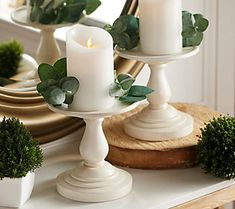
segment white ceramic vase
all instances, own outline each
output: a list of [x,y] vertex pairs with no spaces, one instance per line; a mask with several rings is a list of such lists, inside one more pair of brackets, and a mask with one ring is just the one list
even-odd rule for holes
[[29,198],[32,192],[34,184],[34,180],[35,174],[33,173],[29,173],[24,177],[11,179],[13,178],[3,178],[0,182],[0,206],[9,207],[21,207]]

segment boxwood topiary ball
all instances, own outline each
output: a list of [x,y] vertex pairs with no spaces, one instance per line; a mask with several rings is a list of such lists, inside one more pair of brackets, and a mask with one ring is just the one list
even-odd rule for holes
[[14,118],[10,118],[8,119],[4,118],[2,122],[0,122],[0,179],[5,177],[14,178],[18,178],[26,176],[28,172],[33,172],[36,168],[40,167],[43,159],[43,155],[41,150],[37,141],[33,139],[29,132],[19,120]]
[[221,116],[217,118],[213,118],[205,127],[201,129],[201,134],[199,137],[200,139],[197,147],[198,149],[198,158],[200,165],[205,171],[214,175],[218,177],[221,177],[226,179],[230,179],[235,177],[235,118],[228,116]]
[[14,40],[12,41],[0,43],[0,77],[7,78],[9,78],[17,73],[17,70],[19,66],[20,62],[22,58],[23,50],[23,46],[17,41]]

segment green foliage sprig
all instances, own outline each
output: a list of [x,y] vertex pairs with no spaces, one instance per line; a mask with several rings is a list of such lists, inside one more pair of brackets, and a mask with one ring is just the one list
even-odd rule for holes
[[[138,45],[139,41],[139,18],[135,17],[131,15],[124,15],[116,19],[112,26],[111,25],[107,25],[103,28],[110,33],[113,38],[114,42],[118,47],[122,49],[129,50],[134,48]],[[186,11],[182,11],[182,33],[183,47],[196,46],[200,45],[203,39],[203,32],[208,28],[209,22],[208,20],[204,18],[201,14],[194,14],[194,15]]]
[[20,60],[21,62],[22,56],[21,58],[23,51],[23,47],[18,41],[14,40],[12,41],[0,43],[0,77],[4,78],[8,78],[16,74],[19,66]]
[[57,24],[69,22],[73,23],[78,21],[84,14],[88,15],[90,14],[98,8],[101,4],[102,3],[98,0],[65,0],[57,1],[53,0],[49,1],[45,6],[45,0],[30,0],[31,11],[30,16],[30,20],[33,22],[38,22],[42,24]]
[[196,46],[200,45],[203,39],[203,32],[208,28],[209,22],[208,20],[204,18],[201,14],[192,14],[187,11],[183,11],[182,14],[182,19],[183,29],[182,33],[183,41],[183,47],[192,46]]
[[131,15],[125,15],[120,17],[116,20],[115,21],[112,26],[108,24],[103,28],[107,31],[112,35],[115,44],[116,44],[121,48],[127,49],[128,50],[133,48],[138,45],[139,39],[139,19]]
[[14,178],[18,178],[26,176],[27,172],[32,172],[36,169],[40,167],[43,159],[43,154],[41,150],[37,141],[33,139],[29,132],[19,120],[14,118],[10,118],[8,119],[4,118],[0,125],[0,179],[5,177]]
[[198,156],[199,162],[201,166],[205,171],[210,173],[218,177],[221,177],[226,179],[230,179],[235,177],[235,117],[225,116],[219,116],[221,117],[215,118],[208,123],[205,127],[201,129],[201,134],[199,137],[200,140],[197,146],[198,152]]
[[62,58],[55,62],[53,66],[45,63],[40,64],[38,68],[38,71],[39,77],[41,81],[42,82],[37,85],[37,90],[44,98],[47,103],[53,105],[60,105],[64,103],[67,104],[71,104],[73,100],[74,94],[78,91],[79,87],[79,81],[74,77],[67,77],[67,71],[66,58]]
[[121,102],[127,103],[130,104],[146,99],[146,95],[147,95],[153,92],[153,91],[151,88],[143,86],[137,85],[133,85],[134,81],[135,83],[135,78],[128,74],[119,74],[116,78],[114,83],[112,84],[111,84],[109,92],[110,96],[118,98]]

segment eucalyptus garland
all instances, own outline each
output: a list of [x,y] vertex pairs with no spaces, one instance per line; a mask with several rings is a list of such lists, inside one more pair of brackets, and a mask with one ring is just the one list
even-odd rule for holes
[[39,77],[41,81],[37,86],[37,91],[43,96],[45,101],[49,104],[54,105],[60,105],[64,103],[66,104],[70,104],[72,103],[74,94],[78,91],[79,87],[79,81],[74,77],[67,77],[67,75],[66,58],[62,58],[55,62],[53,66],[49,64],[43,63],[39,65],[38,70]]
[[[38,70],[39,77],[41,81],[37,86],[37,90],[44,98],[47,103],[51,105],[58,106],[64,104],[72,104],[75,93],[79,90],[79,82],[77,78],[69,76],[67,76],[67,71],[66,58],[62,58],[55,62],[54,65],[43,63],[39,65]],[[117,76],[116,75],[114,83],[110,85],[109,91],[109,95],[118,99],[122,102],[130,104],[146,99],[146,95],[147,95],[153,92],[153,90],[147,87],[138,85],[133,85],[136,79],[130,75],[126,74],[121,74]]]
[[[113,25],[109,25],[109,24],[104,27],[104,29],[110,33],[113,38],[114,42],[118,47],[122,49],[129,50],[134,48],[138,45],[140,37],[139,36],[139,18],[136,17],[131,15],[123,15],[118,18],[114,21]],[[209,22],[208,20],[204,18],[201,14],[191,14],[190,12],[186,11],[182,11],[182,34],[181,32],[183,43],[183,47],[196,46],[200,45],[203,39],[203,32],[208,28]]]
[[122,102],[130,104],[146,99],[148,94],[150,94],[154,91],[151,88],[139,85],[133,85],[135,81],[135,78],[132,76],[128,74],[118,74],[120,75],[116,76],[115,81],[113,84],[111,84],[109,92],[110,96],[117,98]]
[[45,0],[30,0],[31,11],[30,14],[30,20],[33,22],[38,22],[42,24],[51,24],[72,23],[77,22],[84,15],[88,15],[95,11],[101,4],[102,3],[98,0],[49,0],[51,1]]

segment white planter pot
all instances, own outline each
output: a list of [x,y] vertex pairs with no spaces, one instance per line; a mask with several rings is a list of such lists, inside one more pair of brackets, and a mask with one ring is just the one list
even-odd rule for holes
[[19,207],[23,205],[29,198],[32,192],[34,184],[34,178],[35,174],[33,173],[28,173],[25,177],[21,178],[17,178],[13,179],[9,178],[3,178],[3,180],[0,180],[0,206],[11,207]]

